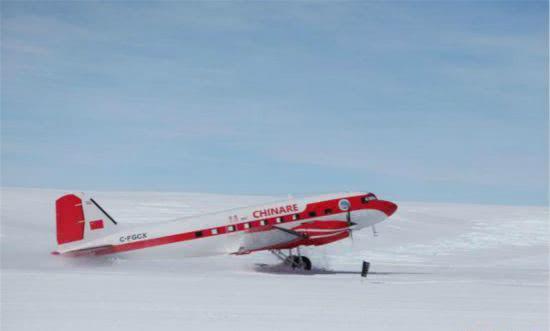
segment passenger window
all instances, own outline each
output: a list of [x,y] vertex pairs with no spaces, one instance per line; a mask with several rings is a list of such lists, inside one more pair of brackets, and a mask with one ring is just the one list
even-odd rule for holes
[[299,219],[299,215],[298,214],[294,214],[292,217],[293,220],[298,220]]
[[261,226],[263,226],[267,225],[267,221],[265,220],[261,220],[260,223]]
[[332,213],[332,209],[328,208],[330,209],[325,209],[324,213],[327,214],[331,214]]
[[228,231],[230,232],[235,231],[235,226],[231,225],[227,227]]
[[282,221],[283,221],[281,217],[277,217],[279,218],[276,218],[276,223],[282,223]]
[[244,226],[245,229],[249,229],[250,227],[250,223],[245,223]]
[[218,234],[218,230],[216,229],[212,229],[211,232],[212,235],[214,235]]
[[202,231],[199,231],[195,232],[195,237],[197,237],[198,238],[203,236],[203,235]]
[[315,217],[316,216],[316,212],[313,211],[309,213],[310,218],[311,217]]

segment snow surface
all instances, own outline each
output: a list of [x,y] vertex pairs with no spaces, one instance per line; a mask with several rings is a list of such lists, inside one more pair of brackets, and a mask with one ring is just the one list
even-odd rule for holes
[[[379,236],[374,238],[369,228],[354,234],[354,242],[347,240],[328,246],[305,250],[317,268],[309,273],[293,273],[282,267],[270,253],[264,252],[249,255],[183,259],[174,255],[160,255],[154,258],[139,255],[76,259],[50,255],[55,248],[54,200],[65,191],[51,190],[3,188],[1,212],[1,330],[279,330],[414,330],[548,330],[548,208],[538,207],[413,203],[399,203],[400,209],[391,219],[377,226]],[[274,199],[269,197],[180,193],[116,192],[96,192],[92,195],[122,224],[147,223],[200,213],[266,202]],[[359,277],[360,263],[364,258],[373,264],[367,280]]]

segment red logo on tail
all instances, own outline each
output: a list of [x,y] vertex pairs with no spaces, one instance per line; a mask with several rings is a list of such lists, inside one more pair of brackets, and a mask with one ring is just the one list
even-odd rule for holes
[[102,229],[104,228],[103,220],[93,220],[95,221],[90,221],[90,226],[91,230]]

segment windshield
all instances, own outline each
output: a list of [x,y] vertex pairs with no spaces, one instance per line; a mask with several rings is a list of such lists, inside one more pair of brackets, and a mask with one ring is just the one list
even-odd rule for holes
[[368,193],[366,197],[367,200],[377,200],[376,194],[375,196],[373,193]]

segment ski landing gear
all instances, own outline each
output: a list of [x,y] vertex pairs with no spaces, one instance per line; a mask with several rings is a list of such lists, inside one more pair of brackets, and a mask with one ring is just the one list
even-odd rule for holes
[[304,270],[311,270],[312,266],[310,259],[306,257],[301,255],[299,246],[296,249],[298,255],[292,255],[292,249],[288,249],[288,255],[284,254],[283,250],[270,250],[271,253],[281,260],[284,264],[289,266],[293,269]]

